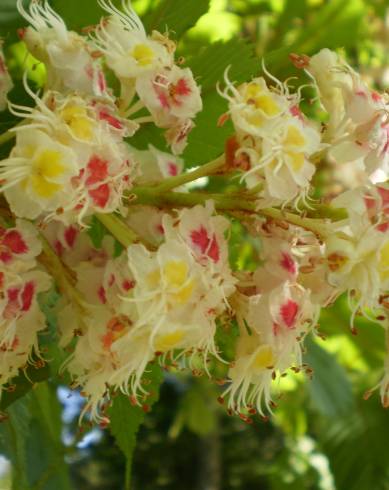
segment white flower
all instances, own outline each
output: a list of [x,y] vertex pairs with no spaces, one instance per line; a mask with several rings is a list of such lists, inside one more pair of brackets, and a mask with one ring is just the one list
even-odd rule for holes
[[228,220],[221,216],[215,215],[213,202],[208,200],[205,206],[199,205],[189,209],[185,209],[177,213],[176,219],[166,215],[163,221],[163,226],[167,239],[173,239],[177,238],[183,242],[189,249],[195,258],[197,262],[203,266],[207,274],[213,275],[215,280],[214,287],[218,287],[221,293],[226,300],[235,290],[236,279],[232,275],[228,259],[228,247],[226,237],[230,224]]
[[282,86],[277,80],[276,88],[268,88],[264,78],[254,78],[251,82],[243,84],[237,88],[227,79],[227,71],[225,75],[226,89],[220,94],[229,101],[229,111],[236,130],[239,136],[250,135],[256,138],[262,136],[270,130],[274,122],[281,116],[290,111],[293,106],[298,105],[298,97],[290,95],[286,85]]
[[166,137],[171,145],[174,153],[180,153],[185,146],[186,138],[193,125],[192,120],[198,112],[202,110],[202,101],[199,87],[194,80],[192,72],[189,68],[182,68],[175,65],[171,67],[147,73],[137,78],[136,83],[136,90],[141,100],[145,106],[150,112],[154,122],[158,127],[167,128]]
[[41,251],[41,245],[36,231],[30,223],[18,220],[15,228],[0,228],[0,376],[0,388],[18,374],[19,369],[24,368],[31,359],[32,353],[39,357],[38,332],[46,328],[46,320],[37,303],[37,293],[48,290],[51,284],[50,278],[46,273],[35,269],[35,259]]
[[240,413],[245,410],[251,412],[255,410],[264,415],[263,409],[271,410],[271,385],[273,380],[291,367],[300,368],[302,364],[301,347],[301,342],[317,319],[317,310],[311,303],[309,299],[309,292],[305,290],[299,285],[286,282],[262,295],[255,295],[248,298],[240,295],[235,303],[240,333],[235,358],[229,370],[230,386],[223,392],[223,397],[229,395],[228,406],[232,411]]
[[[77,222],[83,224],[83,219],[94,212],[107,213],[122,209],[122,198],[125,191],[132,187],[132,175],[135,167],[132,156],[124,138],[131,134],[131,130],[126,121],[116,114],[116,109],[112,104],[74,95],[64,96],[54,92],[47,92],[43,100],[39,99],[26,85],[27,90],[37,103],[37,107],[33,109],[12,104],[11,109],[14,113],[29,120],[29,124],[17,129],[16,145],[9,158],[0,163],[2,170],[0,174],[4,179],[3,188],[12,208],[18,216],[32,218],[45,214],[47,218],[61,220],[66,224]],[[25,196],[19,196],[23,191]]]
[[39,216],[42,212],[53,211],[63,203],[73,192],[70,180],[79,173],[76,154],[70,148],[63,145],[54,140],[40,130],[24,127],[17,132],[16,144],[9,158],[0,162],[0,176],[2,180],[1,188],[4,192],[6,198],[16,216],[33,219]]
[[110,15],[107,19],[103,19],[96,30],[96,39],[97,47],[104,53],[107,64],[113,71],[119,79],[134,79],[145,73],[168,66],[172,65],[173,59],[171,54],[162,43],[148,37],[141,21],[131,6],[131,1],[122,2],[123,12],[116,8],[110,0],[99,0],[100,6]]
[[326,263],[328,272],[328,282],[337,289],[338,294],[347,291],[354,316],[358,310],[368,308],[375,309],[380,308],[380,296],[386,294],[389,286],[389,246],[388,191],[384,186],[369,186],[355,189],[344,193],[334,199],[333,204],[339,207],[346,208],[348,212],[348,219],[340,221],[334,228],[334,233],[325,240]]
[[97,61],[94,60],[90,53],[85,39],[74,32],[68,31],[63,20],[50,6],[47,0],[39,1],[31,1],[27,12],[23,5],[23,0],[17,0],[17,7],[20,13],[31,25],[24,30],[23,39],[32,55],[45,64],[47,71],[47,81],[46,88],[62,91],[75,91],[92,95],[107,95],[107,87],[103,72]]
[[311,179],[315,171],[315,165],[310,161],[310,157],[322,148],[320,134],[318,130],[304,121],[297,117],[288,116],[279,118],[270,131],[252,148],[243,143],[238,152],[247,154],[250,161],[250,169],[244,173],[242,177],[250,189],[263,181],[265,185],[264,196],[284,201],[289,201],[300,195],[304,197],[308,192]]
[[182,173],[184,165],[184,161],[180,158],[174,155],[159,150],[150,144],[147,150],[140,151],[142,150],[131,149],[138,162],[140,174],[136,179],[136,183],[139,185],[143,185],[161,182],[163,179],[176,176]]
[[330,117],[329,124],[329,130],[331,134],[335,134],[339,131],[340,125],[343,122],[345,114],[345,104],[343,88],[351,88],[353,84],[353,79],[358,75],[334,52],[325,48],[310,58],[309,64],[306,70],[313,78],[316,84],[320,97],[320,101]]

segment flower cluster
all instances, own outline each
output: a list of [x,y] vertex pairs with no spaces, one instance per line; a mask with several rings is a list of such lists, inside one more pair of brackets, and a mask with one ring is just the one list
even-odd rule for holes
[[[0,227],[0,386],[5,385],[39,355],[38,333],[47,325],[37,302],[37,294],[50,288],[50,275],[36,267],[37,256],[55,280],[61,295],[56,306],[58,343],[69,355],[63,366],[87,400],[84,410],[95,420],[106,422],[106,409],[118,389],[138,405],[145,404],[149,393],[144,376],[151,362],[176,371],[187,367],[195,374],[205,373],[222,384],[220,401],[248,422],[252,413],[264,415],[275,407],[274,383],[290,371],[312,373],[303,360],[304,339],[318,334],[319,312],[344,294],[349,300],[352,330],[358,314],[382,323],[389,337],[388,311],[389,267],[389,193],[388,180],[389,128],[387,95],[370,90],[362,79],[338,54],[325,49],[311,57],[290,56],[311,80],[309,89],[318,95],[313,101],[303,99],[304,86],[292,91],[290,81],[280,82],[263,67],[264,74],[238,86],[225,74],[225,88],[218,93],[228,101],[228,111],[219,118],[220,124],[231,118],[233,133],[224,143],[225,153],[189,173],[180,157],[197,114],[202,108],[201,92],[190,69],[175,60],[175,43],[159,32],[149,34],[127,0],[118,9],[111,0],[96,0],[107,15],[82,35],[68,30],[62,18],[44,1],[33,0],[27,8],[18,0],[18,10],[30,25],[19,33],[29,52],[46,68],[46,80],[41,94],[33,92],[25,75],[24,85],[33,107],[7,102],[10,113],[24,119],[0,141],[16,140],[8,157],[0,161],[1,212],[8,227]],[[150,122],[163,131],[170,153],[150,142],[139,150],[134,134]],[[12,82],[0,52],[0,110],[4,109]],[[191,192],[187,182],[223,173],[222,185],[213,180],[202,192]],[[379,386],[384,405],[389,406],[389,360]],[[234,259],[234,247],[243,247],[244,240],[253,257],[248,265]],[[334,186],[317,189],[322,165],[329,169]],[[230,356],[223,352],[223,338],[232,345]],[[218,193],[227,180],[232,187]],[[115,91],[106,81],[115,78]]]
[[131,130],[128,123],[117,115],[115,106],[107,100],[102,101],[91,98],[82,98],[77,95],[65,96],[56,92],[48,91],[43,99],[34,96],[37,105],[34,109],[24,108],[10,103],[10,110],[29,121],[17,129],[15,145],[9,157],[0,162],[3,192],[12,210],[17,216],[30,219],[47,218],[62,220],[66,223],[77,222],[82,223],[83,218],[96,212],[109,213],[120,209],[124,192],[130,188],[135,165],[131,154],[123,139],[129,135]]
[[293,235],[272,227],[264,226],[259,231],[263,246],[262,258],[263,264],[238,284],[239,293],[234,297],[236,316],[240,333],[237,344],[236,357],[229,370],[230,384],[224,395],[230,394],[228,406],[233,411],[255,413],[256,410],[263,415],[263,407],[271,411],[272,403],[271,382],[290,368],[297,370],[305,368],[302,358],[302,346],[304,338],[315,326],[319,309],[310,290],[302,285],[300,265],[303,261],[301,255],[302,236],[298,247]]
[[237,165],[245,169],[242,178],[249,188],[261,188],[260,194],[266,201],[277,204],[290,201],[298,197],[305,198],[309,190],[310,183],[315,170],[313,158],[323,147],[319,128],[305,117],[299,106],[301,97],[299,93],[291,95],[287,82],[283,83],[267,74],[275,86],[269,86],[264,78],[257,78],[236,88],[225,75],[226,87],[222,94],[229,102],[229,114],[232,119],[236,133],[236,150],[233,157]]
[[200,356],[206,365],[209,354],[218,355],[214,340],[217,318],[229,308],[228,298],[234,293],[236,281],[229,268],[225,233],[229,225],[227,219],[215,215],[211,203],[204,206],[199,206],[179,212],[176,216],[164,215],[163,220],[164,241],[156,251],[150,251],[140,244],[133,244],[117,258],[112,258],[112,243],[105,243],[102,254],[85,245],[84,236],[73,227],[57,227],[47,231],[50,241],[77,275],[77,286],[88,302],[85,312],[78,325],[73,324],[76,316],[71,305],[65,305],[60,315],[61,321],[62,343],[67,344],[77,330],[83,333],[67,366],[76,383],[89,398],[92,413],[98,417],[98,409],[109,394],[109,387],[119,388],[137,398],[142,392],[142,376],[148,363],[157,356],[165,363],[167,358],[174,359]]
[[11,228],[0,227],[0,287],[1,291],[0,342],[0,389],[18,374],[18,369],[24,369],[30,360],[36,362],[39,356],[38,332],[46,328],[46,320],[38,305],[37,297],[39,293],[48,290],[50,286],[50,277],[43,271],[37,269],[36,258],[41,251],[41,245],[35,229],[30,223],[18,220],[15,227]]
[[[181,68],[174,61],[175,44],[167,37],[156,31],[148,36],[142,23],[128,2],[123,2],[123,10],[116,9],[111,0],[98,0],[101,7],[109,13],[108,17],[102,21],[95,31],[95,46],[105,57],[108,67],[115,73],[121,84],[121,97],[120,104],[124,109],[127,116],[133,115],[145,108],[150,114],[149,119],[159,127],[166,128],[165,136],[174,153],[181,153],[185,146],[187,136],[194,124],[192,119],[202,108],[202,101],[198,87],[189,68]],[[140,100],[131,105],[135,96]]]

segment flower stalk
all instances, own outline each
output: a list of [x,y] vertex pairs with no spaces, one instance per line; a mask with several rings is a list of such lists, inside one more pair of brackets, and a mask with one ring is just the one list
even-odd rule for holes
[[222,168],[225,164],[225,155],[223,154],[214,160],[207,163],[201,166],[193,171],[184,173],[180,175],[166,179],[160,184],[153,188],[153,192],[161,193],[169,191],[175,188],[193,181],[198,179],[202,177],[211,175],[215,173]]
[[126,248],[138,240],[137,236],[121,218],[116,215],[112,214],[103,214],[101,213],[96,215],[98,219],[103,225],[119,242],[122,245]]

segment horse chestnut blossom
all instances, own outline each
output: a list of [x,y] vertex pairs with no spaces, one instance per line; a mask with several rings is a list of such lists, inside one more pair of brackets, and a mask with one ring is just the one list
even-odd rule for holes
[[68,30],[63,20],[50,6],[47,0],[43,2],[32,1],[27,11],[24,7],[23,0],[17,0],[17,7],[20,13],[30,25],[19,32],[21,38],[25,43],[30,53],[46,66],[47,74],[46,89],[68,92],[76,91],[86,95],[107,96],[107,86],[104,73],[99,62],[94,59],[92,47],[85,38],[72,31]]
[[226,89],[221,93],[229,102],[229,111],[236,131],[237,147],[234,158],[245,162],[242,178],[246,183],[249,189],[258,187],[263,189],[259,194],[267,201],[278,203],[287,202],[299,197],[305,200],[316,167],[310,158],[322,149],[320,132],[316,126],[305,117],[299,108],[300,94],[291,94],[287,83],[283,84],[269,74],[270,79],[276,85],[268,87],[265,78],[257,78],[237,88],[236,89],[225,74]]
[[164,68],[172,66],[174,62],[174,50],[169,49],[169,43],[162,37],[148,36],[140,19],[132,8],[129,2],[122,2],[123,10],[116,8],[110,0],[99,0],[99,5],[109,14],[108,18],[102,20],[95,32],[97,46],[105,55],[107,64],[122,82],[130,84],[135,82],[138,76]]
[[43,100],[31,93],[37,104],[36,109],[14,105],[9,106],[16,114],[25,116],[29,123],[17,129],[16,144],[9,158],[0,162],[0,174],[3,180],[2,190],[13,212],[20,217],[33,219],[44,215],[49,218],[60,219],[66,223],[77,222],[82,223],[84,217],[94,212],[111,212],[120,209],[123,192],[131,187],[131,175],[135,166],[129,150],[122,140],[131,133],[131,126],[115,113],[115,107],[107,101],[101,102],[95,99],[84,99],[79,96],[64,95],[54,92],[47,92]]
[[48,290],[51,284],[49,274],[37,268],[36,259],[42,248],[36,230],[30,223],[18,220],[15,227],[9,228],[0,227],[0,286],[1,292],[0,325],[0,394],[5,385],[18,374],[19,369],[24,369],[29,362],[36,362],[40,359],[38,333],[46,328],[46,320],[38,304],[37,295],[41,292]]
[[[289,79],[282,82],[270,74],[262,63],[262,72],[245,81],[232,82],[226,69],[219,102],[228,106],[224,114],[216,114],[205,131],[231,120],[230,131],[215,132],[209,162],[193,161],[197,143],[189,141],[190,162],[181,156],[207,93],[202,94],[198,82],[205,76],[195,62],[175,58],[176,43],[158,31],[148,32],[128,0],[122,0],[120,8],[110,0],[95,0],[105,13],[98,23],[77,33],[68,30],[64,21],[45,0],[32,0],[28,7],[20,0],[16,7],[29,25],[19,33],[29,53],[44,65],[47,77],[35,93],[26,73],[23,79],[30,105],[6,101],[12,85],[4,54],[0,51],[0,110],[7,108],[21,122],[0,136],[0,144],[13,141],[11,151],[3,154],[0,163],[0,363],[0,391],[18,389],[17,379],[31,363],[35,369],[46,362],[40,334],[47,328],[44,292],[59,292],[54,306],[56,345],[67,356],[61,368],[86,400],[81,416],[106,425],[118,391],[146,410],[151,394],[147,378],[152,368],[207,376],[220,386],[220,399],[228,410],[249,423],[254,413],[264,416],[276,408],[280,378],[301,371],[312,374],[303,357],[305,338],[321,336],[318,321],[321,311],[343,296],[348,298],[352,331],[359,314],[380,323],[388,337],[389,278],[388,97],[373,90],[355,70],[335,52],[325,49],[310,57],[291,54],[296,66],[309,76],[312,100],[304,100],[304,85],[292,90]],[[389,362],[386,358],[383,377],[377,384],[384,406],[389,406]],[[190,183],[205,177],[195,191]]]
[[347,63],[334,53],[326,48],[311,58],[307,70],[315,80],[319,89],[323,106],[329,114],[329,121],[325,139],[332,143],[329,153],[336,162],[341,165],[348,162],[352,162],[353,167],[362,169],[365,174],[365,181],[369,180],[374,183],[385,181],[388,177],[389,123],[387,113],[388,99],[386,94],[380,94],[368,88],[361,78]]
[[[223,396],[229,396],[228,406],[230,410],[241,414],[257,412],[264,416],[265,411],[271,411],[273,405],[271,383],[291,368],[299,370],[304,368],[302,358],[302,343],[305,336],[315,327],[319,310],[318,305],[313,304],[310,297],[310,291],[301,286],[297,281],[298,263],[297,254],[284,238],[276,235],[271,237],[262,234],[265,263],[244,281],[244,287],[238,285],[238,293],[233,300],[240,332],[240,337],[237,344],[236,356],[229,369],[230,386],[225,390]],[[270,255],[268,250],[272,250],[271,259],[266,260]]]
[[[145,107],[151,115],[134,119],[145,122],[152,121],[159,127],[166,129],[165,136],[174,154],[181,154],[187,143],[187,137],[194,125],[193,119],[202,108],[202,102],[200,91],[189,68],[181,68],[174,63],[175,44],[165,36],[155,31],[148,37],[141,21],[131,6],[130,1],[126,0],[122,1],[122,10],[117,9],[110,0],[99,0],[99,5],[109,14],[108,18],[102,20],[95,30],[95,39],[96,47],[105,57],[107,64],[114,72],[121,84],[121,94],[120,105],[124,108],[127,115],[134,115]],[[138,101],[132,104],[135,94],[139,97]]]

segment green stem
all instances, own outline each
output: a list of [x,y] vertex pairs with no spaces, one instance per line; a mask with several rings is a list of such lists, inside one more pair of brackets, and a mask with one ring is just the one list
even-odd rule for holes
[[203,204],[208,200],[214,200],[216,209],[227,210],[240,210],[244,211],[255,212],[256,206],[255,201],[245,201],[240,198],[226,194],[217,194],[197,192],[186,193],[180,192],[167,192],[162,194],[156,193],[154,189],[149,187],[137,187],[131,191],[137,198],[129,203],[130,205],[135,204],[141,204],[165,207],[191,207],[199,204]]
[[82,314],[84,313],[84,307],[85,303],[81,294],[75,287],[75,280],[53,250],[45,237],[41,235],[42,249],[42,253],[39,258],[40,262],[45,266],[54,278],[59,289],[62,293],[68,297],[69,301],[80,309]]
[[260,209],[258,213],[271,218],[281,221],[285,221],[291,224],[305,229],[314,233],[319,236],[324,237],[328,236],[330,231],[327,225],[321,220],[310,218],[302,217],[298,215],[292,213],[277,209],[273,208],[266,208],[264,209]]
[[193,171],[184,173],[177,176],[166,179],[160,184],[153,188],[154,192],[158,192],[159,193],[169,191],[184,184],[191,182],[205,176],[211,175],[225,165],[225,158],[224,154],[216,159],[201,166]]
[[0,135],[0,146],[15,138],[16,134],[14,131],[9,130]]
[[131,490],[131,485],[132,465],[132,457],[126,459],[125,474],[125,490]]
[[17,133],[14,131],[13,130],[14,128],[19,127],[25,124],[26,124],[27,120],[25,119],[23,119],[23,120],[5,132],[1,134],[0,135],[0,146],[15,138]]
[[291,224],[304,228],[320,236],[327,236],[329,232],[328,227],[322,220],[311,218],[301,217],[293,213],[273,208],[258,209],[255,200],[244,200],[244,198],[237,196],[229,196],[225,194],[210,194],[198,192],[187,193],[169,192],[162,194],[158,194],[151,188],[145,188],[138,187],[132,191],[138,197],[130,204],[144,204],[153,205],[159,207],[191,207],[199,204],[203,204],[208,200],[213,200],[215,204],[215,208],[222,211],[242,211],[257,214],[281,221],[286,221]]
[[115,215],[111,214],[97,214],[96,217],[111,234],[126,248],[133,243],[139,240],[137,236],[127,225],[121,218]]

